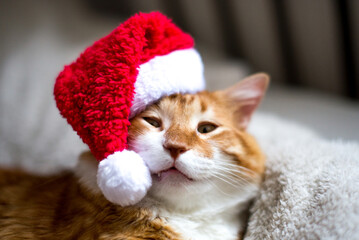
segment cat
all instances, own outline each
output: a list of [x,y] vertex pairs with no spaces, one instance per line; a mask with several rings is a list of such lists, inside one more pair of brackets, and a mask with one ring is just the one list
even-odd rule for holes
[[64,171],[52,176],[37,176],[18,170],[0,169],[0,239],[106,239],[111,240],[168,239],[172,240],[189,239],[197,240],[208,239],[234,240],[242,238],[245,230],[248,205],[258,192],[265,166],[265,157],[255,139],[246,130],[251,116],[263,97],[270,78],[265,74],[255,74],[244,79],[229,89],[212,92],[205,91],[194,94],[176,94],[165,97],[148,107],[141,113],[133,118],[129,127],[128,148],[137,152],[145,161],[152,174],[153,185],[144,199],[134,206],[126,207],[117,206],[106,200],[97,186],[96,177],[98,163],[89,151],[80,155],[77,167],[72,171]]

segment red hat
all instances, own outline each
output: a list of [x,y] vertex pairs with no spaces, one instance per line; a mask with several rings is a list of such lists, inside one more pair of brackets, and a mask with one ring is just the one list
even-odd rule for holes
[[94,156],[100,161],[98,171],[98,184],[104,195],[109,201],[124,206],[134,204],[142,199],[151,185],[151,178],[149,170],[140,156],[132,151],[126,150],[128,133],[129,119],[143,110],[148,105],[158,100],[162,97],[175,93],[188,93],[200,91],[204,88],[203,64],[197,51],[193,48],[194,42],[190,35],[183,32],[161,13],[154,12],[148,14],[140,13],[130,18],[105,37],[97,41],[83,52],[77,60],[64,68],[56,80],[54,91],[56,103],[61,113],[90,149]]

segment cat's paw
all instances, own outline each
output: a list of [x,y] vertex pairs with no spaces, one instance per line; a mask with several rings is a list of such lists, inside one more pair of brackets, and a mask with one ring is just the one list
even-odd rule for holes
[[116,152],[110,155],[99,163],[97,178],[97,182],[105,197],[111,202],[123,206],[133,205],[139,202],[146,194],[152,183],[151,175],[149,170],[141,157],[133,151],[125,150],[121,152]]

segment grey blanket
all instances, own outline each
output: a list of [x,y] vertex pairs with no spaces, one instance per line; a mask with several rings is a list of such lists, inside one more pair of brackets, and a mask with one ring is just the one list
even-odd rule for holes
[[251,211],[247,233],[245,239],[359,239],[359,144],[354,142],[330,141],[322,139],[308,129],[287,122],[283,120],[267,116],[257,116],[252,125],[251,130],[260,142],[267,155],[267,168],[263,184],[258,197],[255,201]]
[[[309,130],[281,119],[259,114],[254,117],[250,130],[258,139],[268,157],[266,175],[258,198],[252,207],[246,239],[359,239],[359,144],[354,142],[332,141],[325,140]],[[53,80],[63,63],[63,57],[71,55],[47,40],[42,40],[41,36],[35,35],[35,40],[28,43],[35,46],[20,48],[2,65],[0,80],[0,164],[24,167],[31,171],[48,173],[63,167],[71,167],[75,165],[78,154],[86,148],[64,119],[60,117],[52,96]],[[54,55],[52,69],[44,68],[43,61],[32,61],[35,54],[39,58],[48,59],[48,56]],[[79,49],[69,49],[73,54],[78,53]],[[44,50],[38,54],[39,45]]]
[[[266,175],[260,193],[251,210],[248,229],[245,239],[359,239],[359,144],[340,141],[331,141],[325,140],[306,128],[295,125],[284,120],[264,115],[256,115],[250,129],[258,139],[268,157]],[[63,167],[71,167],[75,165],[78,154],[87,148],[60,116],[54,102],[52,95],[54,80],[64,64],[73,60],[88,45],[112,29],[118,23],[106,21],[82,11],[76,11],[78,5],[71,3],[71,14],[66,16],[67,23],[75,23],[71,33],[65,36],[63,31],[53,31],[59,28],[56,16],[61,16],[62,11],[54,11],[44,10],[42,2],[32,1],[31,5],[36,4],[34,17],[28,17],[29,8],[16,9],[17,16],[23,14],[28,19],[24,26],[12,40],[14,48],[8,49],[9,55],[0,60],[0,164],[24,167],[31,171],[48,173]],[[222,76],[214,75],[222,69],[223,74],[232,75],[228,67],[221,69],[216,66],[210,75],[216,81],[226,79]],[[35,22],[39,25],[34,29],[31,21]],[[230,69],[238,68],[237,63]],[[233,79],[239,79],[235,73]],[[10,28],[12,33],[17,29]],[[335,114],[343,114],[340,110]]]

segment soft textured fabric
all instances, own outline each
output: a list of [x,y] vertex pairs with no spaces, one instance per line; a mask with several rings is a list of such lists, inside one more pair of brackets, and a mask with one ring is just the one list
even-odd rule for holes
[[247,233],[245,239],[359,239],[359,143],[336,140],[331,141],[323,139],[308,129],[273,117],[264,116],[257,116],[252,123],[251,130],[259,141],[267,156],[267,160],[265,178],[258,197],[252,206]]
[[[75,62],[65,67],[56,80],[54,92],[57,105],[61,113],[82,139],[90,148],[95,157],[100,160],[117,151],[121,151],[126,148],[127,140],[127,130],[129,123],[130,110],[135,92],[134,86],[140,65],[157,56],[165,55],[176,50],[192,48],[194,43],[190,35],[183,32],[161,13],[155,12],[147,14],[138,14],[128,19],[107,36],[99,40],[85,50]],[[153,81],[152,86],[157,84]]]
[[174,51],[166,55],[156,57],[140,65],[139,71],[135,85],[135,94],[131,109],[130,118],[142,111],[150,104],[156,101],[163,96],[167,96],[176,93],[194,93],[201,89],[205,89],[204,68],[200,55],[194,48],[188,48],[190,49],[185,49]]
[[150,104],[164,96],[176,93],[193,93],[204,89],[203,64],[197,51],[193,49],[194,43],[190,35],[183,32],[166,17],[159,12],[147,13],[140,13],[130,18],[108,35],[87,48],[76,61],[65,68],[56,79],[54,93],[57,105],[61,113],[86,144],[97,159],[105,163],[99,165],[98,174],[98,184],[107,199],[113,203],[125,206],[136,203],[142,199],[151,185],[150,173],[142,159],[134,153],[123,152],[127,147],[127,139],[130,114],[134,115],[138,113]]
[[124,206],[133,205],[143,198],[152,184],[151,174],[143,160],[137,153],[128,150],[124,150],[110,155],[99,163],[97,175],[97,183],[105,197],[112,202]]
[[[0,129],[0,165],[23,167],[33,172],[48,173],[64,168],[73,167],[76,163],[76,157],[87,148],[70,127],[59,115],[51,95],[54,77],[64,62],[72,60],[84,47],[84,42],[88,43],[97,36],[112,28],[117,20],[104,19],[95,14],[90,14],[81,6],[70,1],[60,3],[76,14],[67,15],[71,22],[77,23],[67,27],[67,32],[59,30],[58,19],[63,19],[63,11],[58,11],[56,4],[46,6],[46,11],[43,11],[43,3],[36,1],[28,1],[27,5],[37,6],[32,9],[23,4],[17,6],[21,11],[37,17],[30,17],[26,23],[26,32],[12,27],[16,22],[11,23],[4,34],[15,33],[14,39],[21,39],[20,44],[14,44],[3,57],[0,66],[0,110],[1,114]],[[353,129],[353,133],[358,133],[355,123],[357,109],[354,105],[330,95],[325,95],[303,89],[299,92],[285,89],[278,91],[270,91],[263,103],[267,105],[267,111],[278,112],[290,119],[296,118],[300,121],[304,122],[305,117],[314,121],[305,121],[315,127],[320,120],[326,120],[326,124],[319,130],[324,131],[326,125],[329,136],[341,135],[353,138],[354,134],[348,134],[348,129]],[[279,151],[286,140],[297,141],[297,137],[308,131],[304,128],[297,128],[290,131],[291,125],[282,118],[272,119],[262,115],[256,115],[251,125],[257,136],[264,130],[267,138],[260,137],[261,145],[268,139],[266,150],[271,150],[270,144]],[[211,89],[219,89],[232,84],[242,76],[240,63],[213,57],[209,63],[207,79]],[[273,238],[277,228],[285,234],[284,226],[296,221],[299,217],[287,218],[279,218],[273,227],[270,227],[273,222],[273,214],[269,213],[268,217],[264,216],[267,221],[260,222],[255,233],[253,224],[247,238],[254,239],[262,230],[265,239]],[[280,203],[279,198],[269,198],[265,205],[262,200],[263,211],[259,207],[253,214],[250,223],[255,219],[259,220],[259,213],[263,214]],[[317,224],[307,224],[302,231],[315,240],[314,231],[321,231],[322,227]],[[356,222],[351,212],[347,221],[341,221],[340,225]],[[277,179],[274,174],[266,181],[272,179],[273,186]],[[332,147],[334,152],[341,148],[334,143]],[[298,236],[281,239],[304,239]],[[357,239],[357,234],[345,239]],[[332,239],[344,239],[346,237],[338,238],[336,234]],[[352,213],[354,208],[348,208]],[[280,107],[284,111],[277,111]],[[355,156],[347,152],[348,156]],[[340,125],[334,129],[335,124]]]

